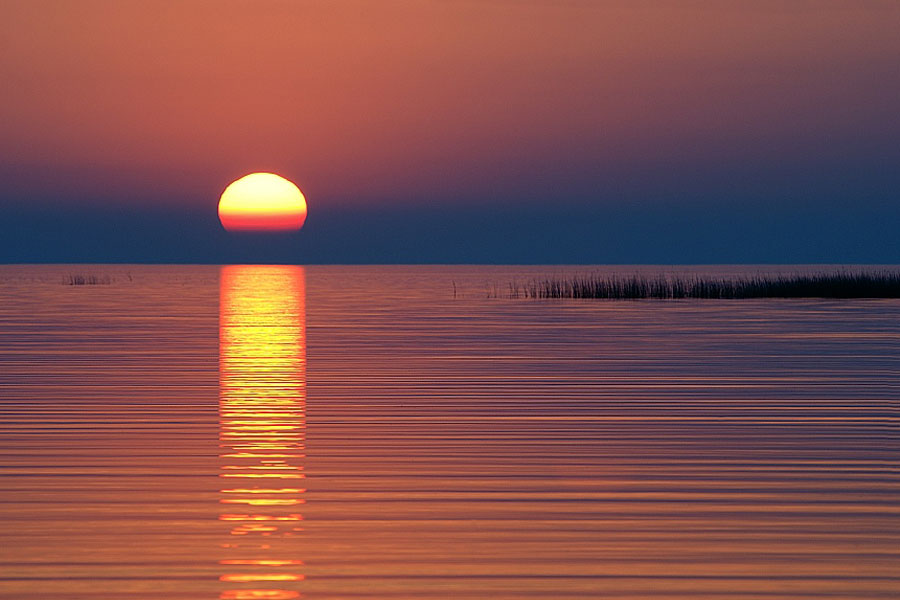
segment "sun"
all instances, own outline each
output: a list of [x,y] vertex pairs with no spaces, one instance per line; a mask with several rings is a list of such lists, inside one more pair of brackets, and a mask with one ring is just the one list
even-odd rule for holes
[[295,231],[300,229],[306,220],[307,208],[305,197],[296,185],[283,177],[271,173],[257,172],[244,176],[228,185],[222,194],[218,206],[218,215],[223,227],[228,231],[271,232]]

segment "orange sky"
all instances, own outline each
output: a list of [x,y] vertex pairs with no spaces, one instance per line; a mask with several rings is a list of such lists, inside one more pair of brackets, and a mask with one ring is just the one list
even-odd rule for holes
[[377,202],[478,202],[486,199],[534,201],[550,193],[591,202],[590,191],[613,179],[636,177],[703,164],[721,165],[812,160],[823,165],[892,145],[900,132],[897,120],[900,2],[722,2],[468,1],[152,1],[2,1],[0,68],[5,90],[0,98],[0,168],[7,186],[5,203],[32,196],[67,202],[114,201],[215,202],[226,183],[253,170],[277,171],[297,182],[312,201],[338,206]]

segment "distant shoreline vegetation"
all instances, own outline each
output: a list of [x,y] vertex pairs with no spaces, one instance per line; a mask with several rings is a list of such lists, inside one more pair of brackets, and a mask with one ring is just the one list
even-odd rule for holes
[[[508,297],[540,299],[597,299],[620,300],[657,299],[663,300],[688,299],[832,298],[836,299],[869,298],[900,298],[900,272],[847,272],[783,275],[760,275],[745,277],[665,276],[651,277],[636,275],[626,277],[597,275],[562,277],[537,280],[524,284],[513,283],[509,285]],[[502,297],[498,290],[492,290],[491,297]]]
[[[110,285],[116,280],[109,275],[95,275],[91,274],[87,275],[83,274],[68,274],[63,279],[63,284],[66,285],[76,286],[87,285]],[[131,281],[131,277],[129,273],[128,280]]]

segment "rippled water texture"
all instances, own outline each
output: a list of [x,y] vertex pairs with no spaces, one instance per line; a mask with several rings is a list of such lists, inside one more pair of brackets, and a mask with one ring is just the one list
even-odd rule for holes
[[[808,300],[722,301],[541,301],[487,297],[514,281],[590,269],[539,267],[190,267],[0,266],[0,597],[7,599],[200,599],[643,598],[900,598],[900,360],[900,302]],[[88,285],[67,285],[70,275],[85,275]],[[741,269],[693,269],[728,274]]]

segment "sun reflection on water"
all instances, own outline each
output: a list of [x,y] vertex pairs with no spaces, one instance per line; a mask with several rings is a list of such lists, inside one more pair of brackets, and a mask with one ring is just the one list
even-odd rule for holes
[[218,519],[230,525],[230,539],[222,545],[227,557],[219,561],[225,571],[219,579],[231,585],[219,597],[224,600],[287,599],[299,597],[299,592],[283,587],[285,583],[303,581],[302,560],[296,560],[293,539],[302,529],[302,517],[297,508],[304,503],[305,411],[305,278],[302,266],[223,266],[220,277],[220,435],[222,488],[219,493],[222,510]]

